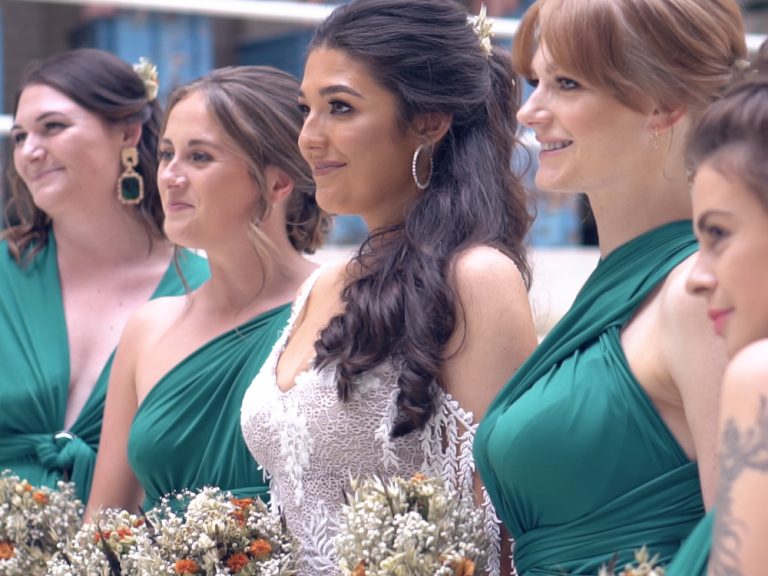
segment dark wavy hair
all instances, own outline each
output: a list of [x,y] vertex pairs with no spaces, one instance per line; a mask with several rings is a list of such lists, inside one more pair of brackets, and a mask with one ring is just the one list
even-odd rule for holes
[[483,49],[462,5],[448,0],[355,0],[334,10],[317,30],[308,50],[323,48],[338,50],[364,65],[376,81],[397,98],[400,121],[404,127],[422,113],[441,113],[452,116],[451,128],[434,149],[434,174],[429,186],[410,207],[402,224],[372,232],[348,267],[353,279],[343,290],[344,313],[333,317],[315,344],[319,368],[335,362],[339,398],[347,400],[355,386],[355,377],[391,358],[399,368],[398,418],[392,436],[400,436],[423,427],[435,411],[436,393],[448,341],[454,331],[460,307],[451,278],[451,267],[460,253],[474,246],[487,245],[495,247],[513,259],[529,286],[530,276],[524,245],[531,218],[525,190],[509,167],[516,143],[516,115],[520,94],[507,54],[495,48],[489,56]]
[[[26,86],[45,85],[57,90],[80,106],[110,123],[139,123],[143,130],[138,144],[139,162],[136,170],[143,176],[145,195],[140,204],[125,209],[135,211],[145,225],[150,239],[163,237],[162,227],[164,218],[157,185],[157,144],[162,110],[156,100],[148,101],[144,82],[128,63],[107,52],[94,49],[78,49],[64,52],[30,64],[25,70],[15,97],[14,116],[17,111],[20,97]],[[8,169],[11,194],[5,208],[5,218],[9,228],[2,233],[2,237],[7,239],[10,252],[17,261],[30,257],[46,245],[51,226],[50,217],[35,205],[28,189],[11,162]],[[119,157],[114,160],[119,165]]]
[[692,167],[696,168],[705,162],[721,173],[740,182],[758,198],[764,208],[768,212],[768,165],[765,160],[768,155],[768,41],[762,45],[759,59],[727,93],[722,99],[714,103],[703,115],[694,128],[688,145],[688,158]]
[[[293,180],[293,190],[286,202],[286,229],[291,244],[299,252],[313,253],[324,241],[330,226],[330,216],[316,205],[315,186],[310,167],[301,155],[298,145],[298,138],[303,122],[303,116],[297,104],[299,82],[286,72],[267,66],[234,66],[214,70],[196,81],[176,89],[169,98],[163,129],[173,108],[188,95],[198,91],[203,95],[208,109],[224,132],[241,152],[248,163],[249,173],[261,190],[265,189],[264,169],[272,165],[282,170]],[[268,266],[269,258],[265,251],[267,241],[259,227],[269,211],[270,205],[266,196],[259,196],[256,212],[252,217],[250,229],[252,244],[260,254],[263,266]]]

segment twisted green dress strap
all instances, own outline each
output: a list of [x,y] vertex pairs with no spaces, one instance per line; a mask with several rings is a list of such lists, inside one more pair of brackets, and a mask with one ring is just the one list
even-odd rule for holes
[[270,310],[213,339],[199,348],[174,367],[158,381],[143,400],[133,420],[128,443],[128,457],[134,472],[144,488],[146,496],[145,509],[152,509],[162,496],[185,489],[198,489],[208,485],[231,491],[238,497],[257,497],[267,500],[268,485],[259,466],[251,457],[241,433],[240,412],[246,390],[259,371],[289,319],[291,306],[287,303]]
[[689,460],[631,370],[621,345],[621,329],[672,270],[697,249],[690,221],[670,223],[633,239],[604,258],[582,288],[571,308],[491,405],[479,427],[474,446],[477,466],[498,514],[516,540],[515,559],[519,573],[528,575],[593,574],[616,553],[621,561],[629,561],[634,550],[646,544],[668,561],[703,513],[696,463]]
[[[58,268],[55,238],[51,234],[48,243],[25,265],[19,265],[11,256],[6,242],[0,242],[0,396],[2,403],[0,414],[0,469],[8,468],[35,485],[55,486],[58,480],[67,479],[75,483],[78,497],[85,501],[89,492],[100,436],[106,391],[113,355],[106,362],[83,409],[69,430],[63,429],[70,384],[69,347]],[[181,251],[178,264],[188,287],[195,288],[209,276],[207,261],[187,251]],[[184,294],[185,288],[175,264],[171,264],[151,297]]]

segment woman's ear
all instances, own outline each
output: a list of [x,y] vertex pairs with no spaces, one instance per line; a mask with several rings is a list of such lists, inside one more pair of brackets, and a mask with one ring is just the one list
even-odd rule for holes
[[688,111],[686,107],[680,106],[667,111],[663,111],[659,109],[654,110],[650,118],[650,128],[655,131],[659,132],[663,132],[671,128],[687,115]]
[[264,179],[266,186],[265,192],[267,199],[270,204],[281,202],[287,198],[292,192],[294,188],[294,180],[283,170],[274,166],[268,166],[264,171]]
[[429,142],[435,145],[442,139],[450,128],[452,121],[452,115],[443,113],[432,112],[418,115],[413,124],[414,130],[420,140]]
[[138,123],[127,123],[123,126],[122,133],[122,142],[124,146],[138,146],[142,133],[142,126]]

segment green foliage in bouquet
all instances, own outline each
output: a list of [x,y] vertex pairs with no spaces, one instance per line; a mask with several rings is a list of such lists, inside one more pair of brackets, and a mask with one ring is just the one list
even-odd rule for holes
[[665,571],[663,567],[658,566],[658,554],[651,557],[647,548],[644,545],[641,549],[635,552],[635,564],[627,564],[622,570],[617,573],[615,571],[615,561],[608,566],[603,566],[599,571],[598,576],[665,576]]
[[342,515],[341,529],[334,542],[339,557],[342,574],[356,576],[468,576],[482,573],[485,567],[489,543],[483,528],[483,515],[473,502],[471,494],[461,494],[439,480],[418,474],[410,479],[396,478],[385,481],[377,477],[361,481],[353,481]]
[[54,556],[60,543],[67,540],[74,535],[80,524],[83,511],[83,504],[75,498],[74,486],[70,483],[59,482],[57,491],[46,487],[37,488],[6,470],[0,476],[0,576],[40,576],[46,573],[47,562]]
[[295,574],[295,544],[280,518],[273,515],[259,499],[239,499],[217,488],[205,488],[197,492],[185,491],[162,500],[158,507],[139,518],[117,509],[99,512],[93,524],[84,526],[73,542],[63,550],[51,568],[50,576],[158,576],[181,575],[214,576],[289,576]]

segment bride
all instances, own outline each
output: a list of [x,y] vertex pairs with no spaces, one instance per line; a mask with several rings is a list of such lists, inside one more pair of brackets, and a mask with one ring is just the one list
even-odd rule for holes
[[[493,397],[535,347],[536,341],[527,293],[529,274],[523,243],[530,221],[522,185],[508,169],[515,142],[514,108],[518,98],[506,56],[478,38],[461,5],[443,0],[358,0],[337,8],[318,29],[311,45],[298,102],[306,119],[298,141],[302,154],[313,169],[319,206],[333,213],[362,215],[372,233],[349,264],[325,266],[314,273],[299,292],[288,326],[243,399],[242,429],[251,453],[269,474],[272,505],[281,510],[301,546],[299,573],[313,575],[339,573],[331,541],[337,531],[344,492],[351,477],[408,476],[418,471],[444,478],[459,487],[474,487],[478,502],[485,498],[474,473],[471,447],[476,426]],[[499,573],[499,529],[489,508],[488,530],[496,534],[491,573]]]

